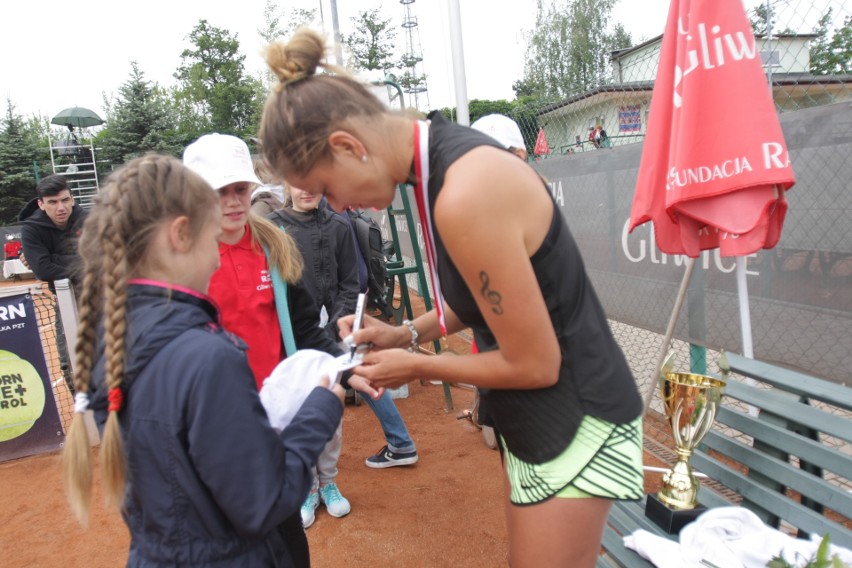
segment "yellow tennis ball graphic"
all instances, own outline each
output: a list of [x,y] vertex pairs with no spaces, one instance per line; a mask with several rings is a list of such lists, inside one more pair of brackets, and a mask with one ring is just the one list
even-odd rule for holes
[[0,442],[11,440],[29,431],[37,419],[42,415],[45,404],[45,391],[42,380],[36,369],[27,361],[22,359],[12,352],[0,350]]

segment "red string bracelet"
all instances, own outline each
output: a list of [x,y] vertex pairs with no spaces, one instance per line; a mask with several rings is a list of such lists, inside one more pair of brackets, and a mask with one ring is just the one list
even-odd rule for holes
[[115,387],[109,390],[108,395],[109,404],[108,409],[109,412],[116,412],[120,411],[122,406],[123,400],[123,393],[119,387]]

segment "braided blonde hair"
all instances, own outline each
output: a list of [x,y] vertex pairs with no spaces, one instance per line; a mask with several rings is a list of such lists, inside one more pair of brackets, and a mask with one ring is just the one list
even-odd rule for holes
[[[132,160],[112,175],[100,193],[84,225],[80,242],[80,251],[84,268],[82,291],[79,303],[79,323],[76,353],[75,389],[79,396],[89,392],[95,358],[98,324],[103,321],[105,373],[105,387],[109,393],[109,412],[103,435],[100,456],[103,485],[107,504],[113,506],[123,504],[126,478],[126,462],[119,421],[123,395],[127,328],[127,284],[130,277],[144,274],[148,267],[157,266],[158,260],[148,253],[152,239],[159,225],[181,216],[188,217],[190,233],[196,238],[216,208],[218,197],[204,181],[175,158],[152,154]],[[64,478],[72,511],[83,524],[87,522],[91,497],[92,473],[90,449],[82,409],[75,412],[62,457]]]

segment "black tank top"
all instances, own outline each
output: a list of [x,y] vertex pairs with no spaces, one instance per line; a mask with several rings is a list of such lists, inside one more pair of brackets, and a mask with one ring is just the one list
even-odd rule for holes
[[[642,413],[643,404],[634,380],[622,352],[612,336],[604,311],[587,276],[579,250],[554,202],[549,231],[543,243],[530,260],[559,342],[562,360],[557,384],[548,388],[528,390],[498,389],[480,389],[480,413],[484,423],[495,427],[505,440],[508,448],[515,456],[529,463],[545,463],[562,453],[571,442],[584,416],[588,414],[618,424],[630,422]],[[430,206],[432,210],[443,185],[445,173],[452,163],[473,148],[484,145],[501,147],[489,137],[475,130],[448,122],[439,113],[431,113],[429,149],[430,171],[429,188]],[[435,232],[438,269],[445,300],[459,318],[473,330],[480,351],[498,349],[497,344],[463,279],[445,249],[440,234]],[[541,191],[548,191],[543,182]]]

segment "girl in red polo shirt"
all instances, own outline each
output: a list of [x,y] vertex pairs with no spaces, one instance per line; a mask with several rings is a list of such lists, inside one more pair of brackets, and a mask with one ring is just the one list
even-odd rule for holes
[[[207,134],[188,146],[184,152],[184,164],[204,178],[219,195],[223,218],[219,252],[221,265],[211,278],[209,292],[220,308],[223,326],[246,342],[249,362],[259,389],[278,363],[298,349],[315,349],[337,356],[344,352],[318,324],[319,314],[310,292],[301,285],[302,257],[294,240],[270,221],[250,212],[252,190],[261,183],[255,173],[247,145],[240,139],[230,135]],[[328,462],[323,479],[317,479],[303,509],[311,514],[301,522],[308,527],[313,521],[313,513],[321,498],[332,516],[339,517],[350,513],[350,504],[341,494],[335,482],[342,435],[339,428],[320,457],[320,463]],[[377,399],[379,393],[358,377],[348,385]]]

